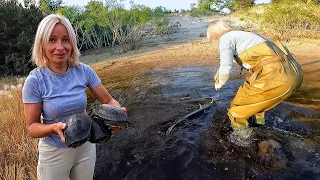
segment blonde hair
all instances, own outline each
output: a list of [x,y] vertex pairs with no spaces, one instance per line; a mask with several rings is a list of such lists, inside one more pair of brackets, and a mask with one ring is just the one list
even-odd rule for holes
[[234,28],[228,23],[224,21],[220,20],[215,20],[211,22],[208,28],[207,33],[207,37],[211,37],[209,36],[213,33],[217,35],[219,37],[220,37],[224,34],[230,31],[234,30]]
[[68,60],[68,64],[71,66],[75,66],[78,64],[79,60],[80,53],[78,48],[77,45],[77,41],[75,33],[71,24],[69,20],[65,17],[61,15],[56,14],[52,14],[47,16],[40,22],[40,23],[37,29],[37,30],[33,47],[32,52],[32,61],[39,67],[47,66],[48,64],[48,59],[44,53],[43,47],[45,43],[48,43],[49,41],[50,36],[56,24],[59,23],[63,24],[66,28],[67,29],[70,40],[72,46],[72,50],[70,58]]

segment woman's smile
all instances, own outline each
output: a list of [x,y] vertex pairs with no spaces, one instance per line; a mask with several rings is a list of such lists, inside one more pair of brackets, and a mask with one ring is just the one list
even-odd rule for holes
[[48,41],[44,46],[44,48],[45,54],[48,59],[48,67],[49,67],[55,64],[61,66],[61,65],[66,66],[68,66],[68,59],[70,58],[72,51],[72,44],[71,44],[68,32],[66,28],[63,24],[59,23],[57,23],[53,29]]

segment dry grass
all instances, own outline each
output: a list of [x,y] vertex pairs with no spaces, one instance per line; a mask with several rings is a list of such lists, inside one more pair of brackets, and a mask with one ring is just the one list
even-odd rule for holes
[[318,5],[314,5],[309,3],[295,2],[288,3],[284,2],[282,3],[276,3],[265,5],[255,6],[249,9],[239,11],[231,15],[233,17],[243,21],[258,24],[261,32],[265,34],[274,39],[290,40],[292,38],[301,38],[320,39],[320,20],[319,22],[320,6]]
[[8,94],[4,94],[0,95],[0,117],[1,121],[0,126],[0,179],[7,180],[11,180],[36,179],[37,153],[37,140],[31,138],[27,135],[23,112],[23,106],[22,99],[21,90],[17,89],[13,89]]

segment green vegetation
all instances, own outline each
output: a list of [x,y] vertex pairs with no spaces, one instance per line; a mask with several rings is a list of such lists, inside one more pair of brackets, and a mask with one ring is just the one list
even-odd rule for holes
[[[160,6],[153,9],[145,6],[132,3],[130,9],[125,9],[123,1],[113,0],[107,0],[105,4],[97,0],[91,0],[85,7],[73,6],[65,6],[62,0],[41,0],[38,8],[33,0],[25,0],[25,6],[23,6],[15,0],[0,0],[0,66],[1,76],[16,75],[27,75],[34,67],[30,61],[31,57],[30,51],[38,24],[45,15],[53,13],[61,14],[69,18],[74,27],[78,40],[78,46],[81,51],[86,50],[99,49],[103,47],[107,47],[119,45],[123,52],[139,49],[146,40],[157,35],[163,35],[175,32],[175,29],[180,28],[179,24],[170,24],[165,16],[178,13],[178,10],[169,10],[164,7]],[[181,10],[180,13],[185,14],[189,14],[194,16],[220,14],[223,10],[227,9],[232,12],[231,16],[239,17],[242,20],[259,24],[262,30],[274,37],[286,39],[295,37],[312,38],[319,38],[320,24],[319,16],[320,12],[319,0],[273,0],[272,4],[268,5],[258,6],[254,6],[254,0],[198,0],[197,4],[191,4],[191,10]]]
[[91,0],[85,7],[73,6],[64,6],[62,0],[40,0],[40,7],[35,6],[35,1],[31,0],[25,1],[25,7],[15,0],[0,0],[0,47],[2,50],[0,53],[0,64],[1,76],[14,75],[25,75],[31,71],[34,67],[30,62],[31,56],[30,52],[38,24],[45,15],[55,13],[64,15],[69,19],[74,27],[78,40],[78,46],[80,50],[96,49],[109,46],[114,46],[118,43],[124,52],[132,50],[137,50],[145,40],[165,31],[167,31],[168,21],[164,15],[174,13],[162,7],[158,7],[154,9],[141,5],[136,5],[131,3],[131,9],[125,9],[122,3],[115,0],[108,0],[105,6],[101,1]]
[[218,14],[222,14],[225,12],[222,10],[227,10],[230,12],[235,12],[235,11],[250,7],[254,5],[254,0],[198,0],[198,4],[191,4],[191,8],[190,12],[192,16],[207,15]]
[[43,17],[41,11],[30,1],[26,1],[26,6],[24,7],[15,0],[0,0],[0,62],[0,69],[1,75],[24,74],[28,73],[33,67],[30,61],[30,51],[36,31],[38,24]]
[[240,17],[240,21],[241,20],[261,25],[260,26],[260,30],[272,37],[276,39],[285,39],[287,40],[291,38],[311,38],[316,39],[320,37],[320,6],[314,3],[304,3],[299,0],[295,1],[289,1],[292,3],[288,3],[284,0],[283,1],[266,5],[256,6],[250,9],[241,10],[231,15],[235,17]]

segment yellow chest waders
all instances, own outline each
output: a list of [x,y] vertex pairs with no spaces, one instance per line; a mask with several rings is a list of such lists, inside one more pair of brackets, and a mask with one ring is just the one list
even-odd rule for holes
[[237,62],[243,67],[253,74],[249,77],[248,77],[245,83],[239,88],[235,97],[231,103],[227,113],[233,127],[244,127],[248,126],[248,118],[255,115],[257,120],[262,120],[258,124],[264,124],[264,112],[272,108],[284,100],[291,95],[293,91],[300,87],[302,80],[302,71],[300,66],[285,46],[280,43],[276,43],[265,41],[242,52],[236,57]]

